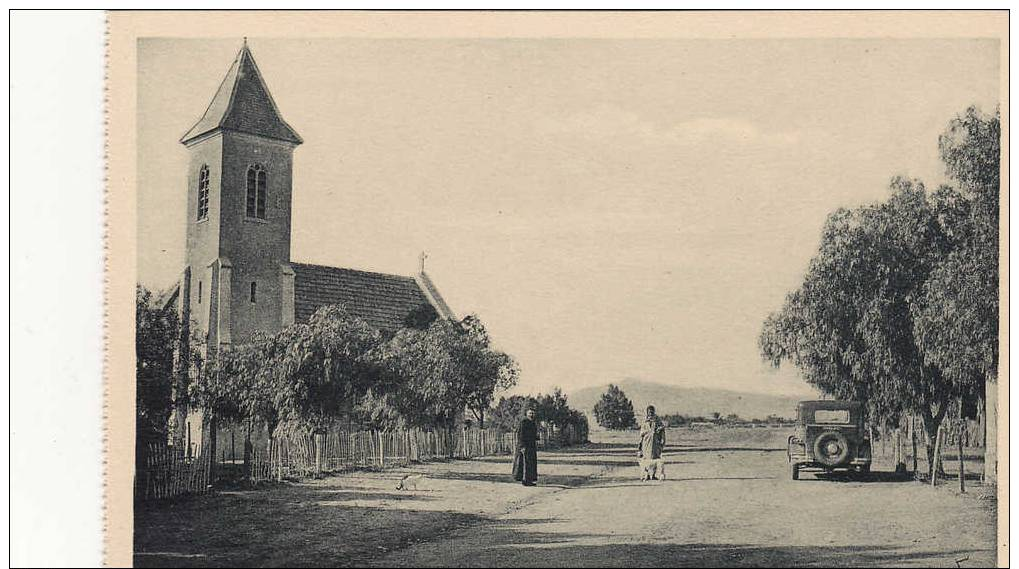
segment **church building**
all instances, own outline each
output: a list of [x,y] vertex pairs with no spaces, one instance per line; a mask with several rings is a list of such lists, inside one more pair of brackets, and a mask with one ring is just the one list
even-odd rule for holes
[[[424,269],[423,257],[419,273],[409,277],[291,261],[292,185],[293,153],[303,140],[283,118],[245,42],[202,117],[180,140],[189,153],[187,180],[187,218],[185,266],[179,282],[166,294],[166,306],[176,308],[180,321],[197,327],[207,355],[214,357],[221,347],[248,342],[256,331],[273,332],[296,322],[306,322],[315,311],[326,305],[341,304],[353,315],[384,331],[395,332],[421,311],[433,311],[438,317],[455,318]],[[173,438],[192,452],[201,446],[203,425],[201,410],[178,410],[174,413]]]

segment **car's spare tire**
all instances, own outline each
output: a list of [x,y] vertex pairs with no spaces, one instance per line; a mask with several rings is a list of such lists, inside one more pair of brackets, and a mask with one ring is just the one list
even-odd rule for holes
[[817,462],[830,467],[838,466],[847,460],[849,456],[849,444],[847,439],[841,432],[835,431],[827,431],[820,434],[816,439],[813,446],[814,458]]

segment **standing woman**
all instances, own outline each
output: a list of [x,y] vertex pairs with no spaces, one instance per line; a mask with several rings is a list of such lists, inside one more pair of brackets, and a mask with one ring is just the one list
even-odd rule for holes
[[646,409],[646,417],[641,426],[641,433],[638,453],[638,457],[649,467],[646,471],[647,477],[655,479],[664,479],[664,464],[661,458],[665,443],[665,427],[661,419],[657,417],[655,407],[649,405]]
[[535,486],[538,477],[537,472],[537,451],[536,444],[539,439],[535,417],[535,409],[527,409],[525,418],[520,423],[517,430],[517,447],[513,464],[513,476],[516,481],[521,481],[524,486]]

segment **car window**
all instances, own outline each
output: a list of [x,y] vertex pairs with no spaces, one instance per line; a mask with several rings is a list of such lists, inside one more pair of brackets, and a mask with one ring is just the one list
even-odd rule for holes
[[841,410],[816,410],[814,415],[816,423],[827,423],[848,424],[850,421],[850,414],[848,409],[843,409]]

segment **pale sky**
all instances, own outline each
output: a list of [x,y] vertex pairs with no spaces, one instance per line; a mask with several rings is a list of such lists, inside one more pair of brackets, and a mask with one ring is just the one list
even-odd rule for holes
[[[882,199],[894,174],[921,178],[931,187],[943,179],[936,138],[952,117],[972,103],[992,112],[998,102],[998,43],[990,40],[489,40],[249,39],[249,46],[284,118],[306,141],[295,151],[292,260],[410,275],[422,250],[428,251],[427,271],[457,314],[477,313],[500,348],[516,357],[523,370],[517,392],[546,391],[556,384],[568,391],[630,377],[679,385],[810,396],[811,392],[792,368],[774,372],[760,360],[756,340],[763,320],[801,280],[828,212]],[[180,274],[184,259],[187,153],[178,138],[200,118],[240,47],[238,40],[145,39],[139,42],[139,282],[155,288],[166,287]]]

